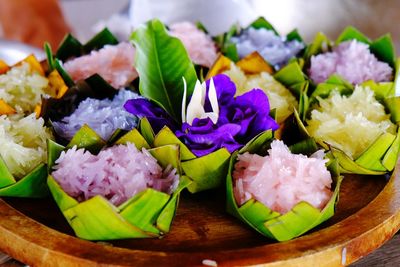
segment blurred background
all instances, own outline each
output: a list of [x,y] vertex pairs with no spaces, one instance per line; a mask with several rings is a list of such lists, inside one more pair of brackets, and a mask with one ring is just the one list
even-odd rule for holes
[[107,26],[121,39],[126,39],[134,27],[150,18],[157,17],[167,23],[187,20],[203,22],[212,35],[226,31],[233,23],[238,22],[245,26],[259,16],[265,16],[276,28],[280,33],[284,34],[297,27],[306,41],[311,41],[317,31],[323,31],[334,40],[346,25],[353,25],[365,33],[371,38],[375,38],[385,33],[391,33],[399,52],[400,46],[400,28],[396,23],[400,5],[400,1],[396,0],[375,1],[371,0],[310,0],[306,1],[296,0],[282,0],[278,1],[266,0],[161,0],[27,0],[0,0],[0,53],[8,47],[18,44],[4,40],[15,40],[41,48],[44,41],[49,41],[55,49],[66,32],[72,31],[82,42],[86,40],[103,27]]

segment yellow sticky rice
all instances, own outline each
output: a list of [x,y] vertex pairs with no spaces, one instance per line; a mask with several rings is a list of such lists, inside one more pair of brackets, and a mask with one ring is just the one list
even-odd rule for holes
[[23,177],[31,171],[38,165],[43,162],[46,162],[47,157],[46,140],[52,137],[50,130],[44,126],[44,120],[41,118],[37,119],[34,113],[26,117],[22,117],[22,115],[16,115],[8,116],[4,115],[0,116],[0,155],[11,173],[18,179]]
[[349,156],[356,160],[381,134],[387,132],[395,134],[396,128],[394,124],[389,120],[390,115],[386,114],[384,106],[377,101],[374,96],[374,92],[368,87],[356,86],[351,96],[343,96],[336,90],[332,91],[329,97],[325,99],[318,98],[319,107],[311,111],[311,119],[307,121],[308,124],[307,129],[312,136],[319,140],[322,140],[343,151]]
[[262,72],[259,74],[246,76],[244,72],[232,62],[230,70],[226,71],[224,74],[228,75],[236,85],[237,88],[236,95],[240,95],[244,93],[249,91],[254,88],[260,88],[267,94],[269,101],[271,109],[277,109],[277,122],[280,123],[282,122],[293,113],[293,109],[299,104],[295,98],[287,88],[273,78],[270,74],[266,72]]
[[41,95],[44,95],[48,84],[48,79],[42,76],[38,73],[32,70],[29,64],[24,61],[22,64],[11,68],[7,73],[0,75],[0,99],[2,99],[19,113],[26,113],[31,114],[34,110],[35,106],[41,102]]

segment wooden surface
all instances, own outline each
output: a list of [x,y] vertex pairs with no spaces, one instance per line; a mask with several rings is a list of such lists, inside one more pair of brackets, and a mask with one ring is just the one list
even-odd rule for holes
[[400,177],[397,172],[387,183],[385,177],[369,177],[347,176],[343,183],[338,207],[334,217],[307,235],[288,242],[276,243],[264,238],[224,212],[223,192],[212,192],[195,195],[184,194],[171,232],[162,239],[148,239],[124,240],[109,242],[89,242],[72,237],[72,232],[52,200],[6,199],[0,200],[0,249],[14,258],[29,265],[53,266],[57,264],[65,266],[83,266],[94,263],[122,265],[168,265],[173,266],[192,265],[202,265],[203,260],[208,259],[218,262],[218,266],[241,265],[253,265],[265,263],[274,263],[270,266],[280,266],[289,264],[337,266],[343,263],[348,264],[371,252],[393,236],[400,225]]

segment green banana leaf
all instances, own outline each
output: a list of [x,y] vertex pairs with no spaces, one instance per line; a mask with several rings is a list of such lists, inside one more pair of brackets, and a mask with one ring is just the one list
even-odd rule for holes
[[[74,85],[74,82],[62,66],[61,62],[64,62],[71,58],[78,57],[90,53],[91,51],[100,49],[106,45],[114,45],[118,44],[118,41],[107,28],[105,28],[94,36],[85,44],[81,44],[75,37],[70,34],[67,34],[62,42],[59,47],[54,56],[51,48],[49,44],[45,43],[44,49],[46,53],[49,69],[57,69],[63,78],[66,83],[69,87]],[[100,77],[95,85],[101,88],[105,87],[106,88],[111,86],[107,82]]]
[[136,48],[136,63],[135,65],[140,77],[139,88],[141,95],[155,102],[170,114],[169,115],[178,122],[181,122],[181,115],[182,101],[184,90],[183,77],[186,81],[187,85],[187,97],[192,94],[197,78],[195,69],[181,41],[178,39],[169,35],[165,27],[160,21],[155,19],[138,28],[131,36],[131,40],[134,44]]
[[[400,146],[399,127],[395,135],[388,133],[383,134],[376,139],[374,143],[364,150],[357,158],[353,159],[342,151],[325,143],[323,140],[317,140],[318,144],[327,150],[331,150],[333,157],[337,158],[340,166],[341,172],[346,173],[350,173],[370,175],[381,175],[385,173],[390,172],[394,169],[399,154]],[[375,92],[376,99],[381,102],[390,113],[392,122],[398,125],[400,120],[400,112],[399,107],[400,101],[398,96],[394,96],[397,82],[377,83],[370,81],[366,81],[360,85],[367,86]],[[337,90],[343,95],[349,95],[353,92],[354,88],[339,76],[333,74],[326,82],[319,84],[314,92],[310,95],[310,103],[315,106],[318,102],[317,97],[327,98],[333,90]],[[295,117],[297,126],[304,137],[309,138],[311,137],[305,126],[306,122],[305,118],[300,116],[295,110]],[[309,114],[311,110],[303,110],[304,114]]]
[[[180,182],[175,192],[171,195],[149,188],[132,197],[117,207],[109,202],[103,196],[96,196],[80,203],[76,200],[65,193],[60,186],[51,175],[51,170],[56,160],[64,150],[76,145],[80,148],[84,148],[96,153],[107,144],[91,129],[87,126],[83,126],[76,134],[69,144],[65,147],[50,140],[48,142],[48,158],[49,174],[47,180],[48,186],[53,197],[64,216],[78,237],[89,240],[107,240],[131,238],[143,238],[158,237],[166,234],[169,230],[178,205],[180,192],[192,183],[187,177],[181,176]],[[165,168],[170,165],[180,171],[179,146],[175,145],[167,145],[150,148],[151,147],[135,128],[125,134],[114,143],[117,144],[125,144],[129,142],[134,144],[139,149],[146,148],[158,161],[161,166]]]
[[315,55],[326,52],[331,48],[332,44],[328,37],[324,34],[322,32],[318,32],[314,38],[313,42],[306,47],[304,55],[305,65],[307,67],[309,67],[309,63],[312,56]]
[[[237,205],[233,191],[233,185],[232,172],[237,159],[238,153],[234,153],[230,161],[229,171],[226,182],[226,201],[227,211],[258,232],[266,237],[280,241],[287,241],[303,234],[325,221],[334,215],[335,206],[338,200],[339,192],[342,179],[339,173],[337,162],[334,160],[329,163],[328,168],[331,172],[334,182],[334,191],[331,198],[324,208],[320,210],[305,202],[301,202],[295,205],[289,212],[282,214],[272,210],[263,204],[254,199],[250,199],[240,207]],[[308,141],[298,145],[293,146],[292,149],[297,149],[304,148],[308,152],[314,151],[316,143],[312,141]]]
[[8,169],[7,166],[0,155],[0,197],[12,197],[35,198],[41,198],[45,197],[49,195],[49,191],[46,184],[47,167],[44,163],[40,164],[36,167],[29,173],[19,180],[15,179]]
[[[375,40],[371,40],[357,29],[351,26],[345,28],[339,36],[334,43],[336,46],[345,41],[356,40],[363,43],[368,45],[371,52],[381,61],[388,63],[392,68],[396,68],[396,57],[395,48],[391,36],[387,34],[380,37]],[[310,65],[310,61],[312,56],[332,50],[333,42],[328,39],[323,33],[318,33],[315,37],[313,42],[309,44],[305,51],[304,56],[305,64],[303,69],[307,69]]]
[[[279,37],[279,34],[270,22],[269,22],[263,17],[259,17],[245,28],[241,28],[238,24],[233,24],[229,31],[218,36],[215,39],[221,51],[221,53],[236,63],[240,59],[237,50],[236,44],[231,41],[232,37],[240,34],[244,30],[251,28],[258,29],[264,29],[272,31]],[[289,41],[296,40],[304,43],[303,39],[296,28],[286,35],[285,39]]]
[[45,43],[44,48],[46,53],[48,66],[50,71],[56,69],[60,74],[68,88],[68,89],[64,96],[59,99],[43,97],[40,116],[44,118],[47,121],[57,121],[71,114],[77,107],[81,101],[89,97],[99,99],[109,98],[114,96],[118,91],[114,88],[99,75],[95,74],[82,81],[74,82],[62,65],[62,62],[64,62],[71,58],[82,56],[89,53],[93,50],[97,50],[106,45],[114,45],[118,44],[118,40],[113,36],[109,30],[105,28],[85,44],[81,44],[75,37],[70,34],[66,35],[58,50],[54,54],[51,47],[48,43]]
[[105,28],[93,37],[85,44],[81,44],[75,37],[68,33],[64,38],[56,52],[55,57],[63,61],[65,61],[73,57],[77,57],[89,53],[93,50],[97,50],[101,48],[106,45],[113,45],[118,44],[118,41],[114,35],[106,28]]
[[254,28],[255,29],[265,29],[273,31],[276,34],[274,35],[279,35],[279,34],[273,26],[273,25],[268,22],[264,17],[259,17],[248,26],[244,29]]
[[355,28],[351,26],[344,29],[344,30],[337,39],[335,43],[337,45],[343,42],[351,40],[356,40],[368,44],[372,53],[380,60],[388,63],[391,67],[395,67],[395,58],[396,60],[395,52],[395,48],[392,40],[390,34],[387,34],[380,37],[373,41],[372,41],[366,36]]
[[12,175],[6,164],[4,159],[0,155],[0,197],[13,197],[36,198],[41,198],[45,197],[49,195],[49,191],[46,184],[47,169],[47,165],[43,163],[39,164],[23,177],[18,179]]
[[202,157],[196,157],[183,142],[182,143],[168,127],[164,127],[154,138],[154,146],[161,146],[174,144],[180,147],[181,165],[183,174],[189,178],[192,182],[188,187],[188,190],[192,193],[196,193],[202,191],[219,187],[223,184],[223,179],[225,178],[230,154],[226,149],[221,149]]
[[297,98],[299,102],[299,106],[295,108],[299,113],[302,118],[305,118],[309,105],[309,97],[308,95],[309,81],[303,72],[298,60],[294,60],[286,65],[273,75],[274,79],[278,81],[291,91],[292,94]]

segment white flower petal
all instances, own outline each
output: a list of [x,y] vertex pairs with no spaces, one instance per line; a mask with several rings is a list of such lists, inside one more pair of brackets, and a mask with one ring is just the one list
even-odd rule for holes
[[197,81],[190,101],[187,108],[186,121],[187,123],[192,124],[194,119],[197,118],[201,118],[205,112],[203,105],[204,105],[203,94],[205,99],[205,94],[203,88],[199,81]]
[[[213,79],[211,77],[210,83],[208,95],[209,101],[210,101],[213,112],[216,113],[217,117],[217,121],[218,119],[219,111],[219,107],[218,102],[216,90]],[[212,121],[215,123],[216,123],[216,121]]]
[[182,123],[186,122],[186,105],[187,89],[187,85],[186,81],[184,77],[182,77],[183,82],[184,86],[184,91],[182,101],[181,113]]

